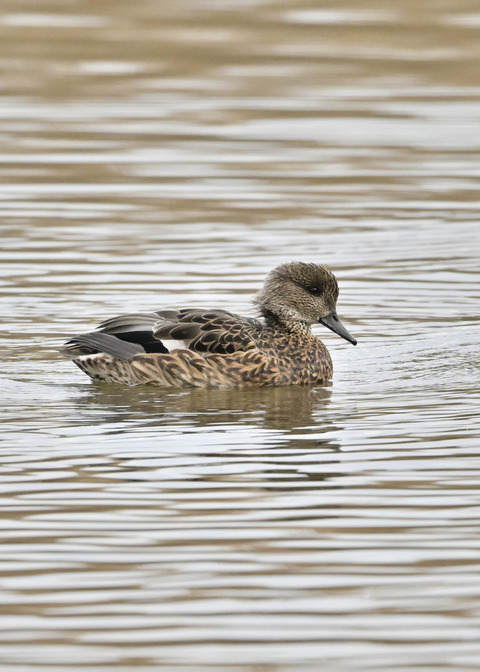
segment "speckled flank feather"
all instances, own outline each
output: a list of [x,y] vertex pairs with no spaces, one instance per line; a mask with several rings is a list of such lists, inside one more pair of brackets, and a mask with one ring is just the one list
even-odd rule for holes
[[[184,309],[179,311],[161,311],[120,316],[102,323],[96,331],[69,339],[62,350],[83,371],[93,379],[130,385],[152,383],[166,387],[207,387],[220,388],[296,384],[324,384],[331,378],[333,371],[331,358],[324,344],[310,332],[310,324],[320,321],[355,344],[339,321],[334,308],[339,289],[334,276],[322,266],[294,262],[280,267],[271,273],[257,300],[264,319],[247,318],[221,310]],[[167,344],[173,342],[182,347],[168,351]]]

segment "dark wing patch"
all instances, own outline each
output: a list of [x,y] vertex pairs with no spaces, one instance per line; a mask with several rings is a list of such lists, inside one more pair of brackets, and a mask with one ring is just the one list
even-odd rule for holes
[[160,340],[164,339],[183,340],[186,347],[197,352],[207,353],[230,354],[236,352],[255,348],[255,332],[262,328],[261,322],[250,318],[245,318],[226,311],[212,311],[185,309],[176,312],[176,320],[162,315],[154,327],[153,332],[155,337]]
[[167,353],[168,349],[157,339],[153,336],[153,327],[158,319],[157,313],[133,313],[115,317],[105,321],[98,326],[97,331],[113,335],[123,341],[141,345],[145,352],[154,353]]

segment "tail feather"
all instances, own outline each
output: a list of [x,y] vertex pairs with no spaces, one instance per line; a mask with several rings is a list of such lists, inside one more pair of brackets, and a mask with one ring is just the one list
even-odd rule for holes
[[81,334],[70,339],[60,350],[61,353],[72,359],[81,356],[102,353],[108,354],[118,359],[127,360],[138,354],[145,353],[145,349],[141,345],[124,341],[110,334],[99,332],[90,332],[92,333]]

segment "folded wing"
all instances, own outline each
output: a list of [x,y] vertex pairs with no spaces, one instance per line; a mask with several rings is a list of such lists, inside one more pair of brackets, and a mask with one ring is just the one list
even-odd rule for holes
[[255,348],[255,335],[263,326],[257,319],[243,317],[226,311],[214,310],[183,309],[178,311],[168,310],[149,313],[133,313],[112,318],[100,324],[96,331],[74,337],[67,342],[61,351],[71,358],[99,353],[105,353],[120,359],[128,359],[140,353],[167,353],[179,348],[186,348],[199,353],[230,354]]

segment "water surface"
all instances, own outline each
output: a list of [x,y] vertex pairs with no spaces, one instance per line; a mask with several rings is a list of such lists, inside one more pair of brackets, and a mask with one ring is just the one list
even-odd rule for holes
[[[423,670],[441,672],[478,670],[480,613],[479,260],[480,16],[476,2],[351,2],[315,8],[303,1],[254,0],[234,5],[212,0],[136,3],[52,2],[42,7],[11,0],[0,19],[1,86],[0,285],[2,312],[2,462],[0,670],[52,672],[71,660],[76,670],[149,670],[281,672]],[[321,327],[316,330],[331,350],[336,376],[328,388],[178,391],[93,384],[55,351],[66,338],[121,312],[194,305],[251,313],[251,298],[271,268],[292,258],[329,264],[340,282],[339,315],[359,341],[356,349]]]

